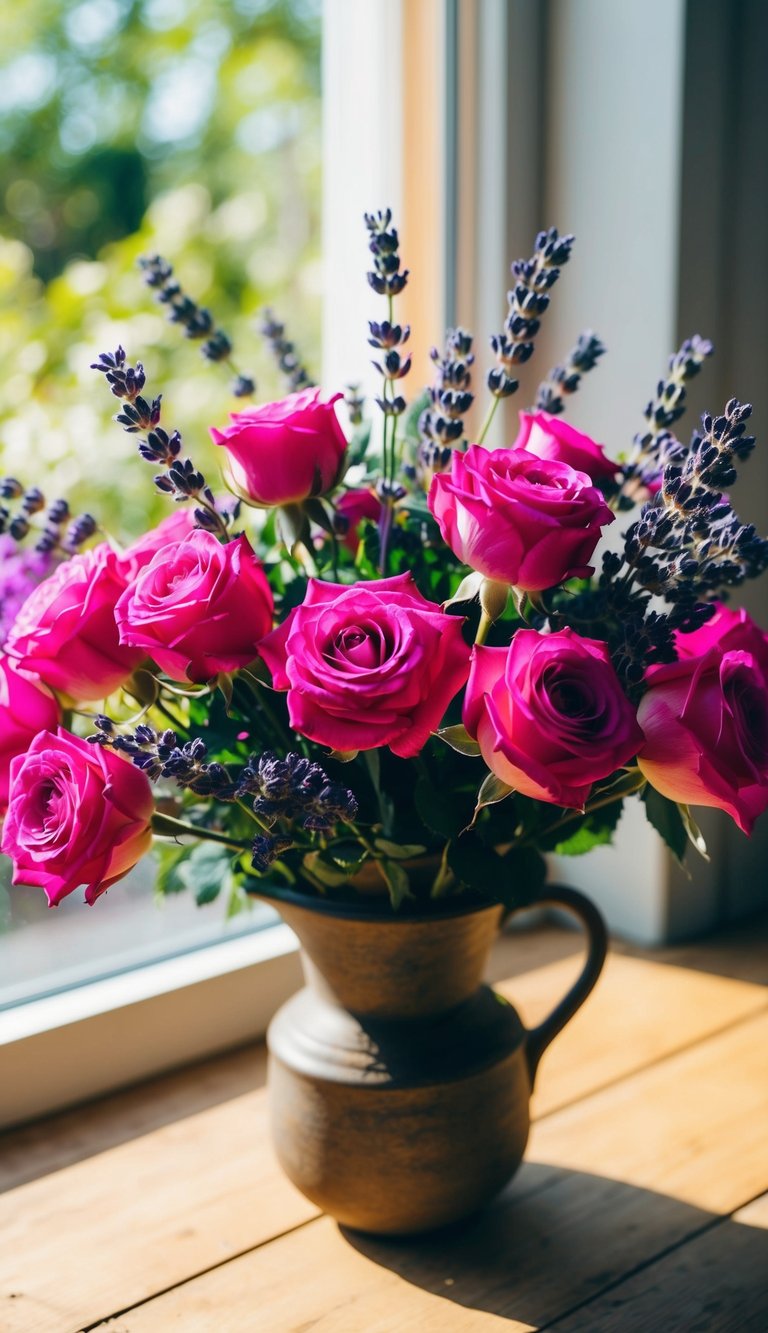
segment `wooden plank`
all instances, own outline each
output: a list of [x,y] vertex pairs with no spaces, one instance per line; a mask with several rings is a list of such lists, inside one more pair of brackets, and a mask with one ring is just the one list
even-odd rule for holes
[[528,1153],[531,1160],[572,1169],[594,1172],[642,1189],[658,1190],[692,1206],[718,1214],[728,1214],[768,1188],[768,1081],[765,1053],[768,1048],[768,1012],[762,1012],[610,1087],[604,1093],[567,1108],[535,1124]]
[[[653,1062],[768,1006],[768,992],[761,986],[643,960],[611,954],[597,987],[581,1010],[544,1055],[534,1097],[533,1112],[538,1118]],[[579,959],[569,957],[498,985],[501,992],[517,1006],[528,1025],[539,1022],[566,990],[580,968]]]
[[719,1223],[624,1282],[599,1299],[554,1324],[559,1333],[642,1333],[660,1327],[660,1311],[665,1329],[696,1330],[715,1330],[719,1333],[764,1333],[768,1326],[768,1197],[764,1195],[753,1215],[753,1225],[748,1224],[749,1208]]
[[302,1223],[318,1213],[281,1174],[269,1145],[265,1097],[259,1092],[166,1125],[150,1133],[4,1194],[0,1214],[0,1328],[5,1333],[59,1333],[85,1325]]
[[[8,1178],[24,1170],[25,1154],[32,1153],[38,1170],[51,1169],[50,1175],[8,1192],[0,1202],[0,1230],[6,1242],[0,1254],[0,1294],[15,1293],[6,1316],[0,1302],[0,1327],[23,1331],[89,1323],[146,1298],[314,1216],[315,1212],[282,1177],[268,1150],[265,1108],[261,1093],[232,1097],[249,1077],[260,1078],[259,1065],[245,1052],[208,1067],[169,1077],[41,1126],[6,1136],[5,1145],[15,1147]],[[556,1042],[542,1065],[536,1104],[545,1111],[612,1081],[766,1003],[763,990],[738,982],[709,976],[704,989],[695,973],[616,957],[583,1012]],[[567,969],[577,967],[572,958],[518,977],[509,989],[531,1022],[537,1020],[567,986]],[[536,1166],[519,1181],[518,1192],[551,1183],[552,1172]],[[73,1267],[72,1255],[88,1255],[88,1261]],[[208,1109],[189,1112],[201,1101]]]
[[[112,1327],[116,1333],[144,1333],[182,1327],[186,1333],[218,1327],[260,1329],[274,1333],[311,1327],[314,1333],[385,1333],[401,1329],[488,1329],[529,1330],[554,1321],[713,1223],[719,1210],[730,1211],[768,1184],[768,1086],[762,1061],[768,1038],[768,1015],[761,1014],[547,1118],[534,1129],[531,1157],[516,1181],[491,1208],[461,1228],[416,1242],[385,1241],[346,1234],[325,1218],[194,1280],[121,1317]],[[667,1318],[663,1303],[645,1329],[693,1327]]]
[[136,1139],[166,1124],[177,1121],[264,1086],[266,1076],[266,1053],[262,1042],[192,1065],[180,1071],[158,1077],[46,1119],[0,1135],[0,1193],[131,1140]]

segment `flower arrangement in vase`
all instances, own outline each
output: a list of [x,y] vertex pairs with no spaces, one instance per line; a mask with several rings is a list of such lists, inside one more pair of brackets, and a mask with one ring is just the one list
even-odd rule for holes
[[[160,892],[191,886],[201,905],[225,891],[235,911],[253,895],[276,903],[310,953],[310,987],[276,1018],[271,1035],[276,1142],[286,1168],[307,1193],[350,1224],[381,1231],[419,1230],[461,1215],[499,1188],[520,1160],[527,1132],[527,1098],[541,1052],[594,985],[606,947],[599,915],[581,895],[545,886],[545,853],[578,854],[610,840],[626,799],[635,796],[677,856],[702,843],[690,806],[720,806],[746,833],[768,802],[768,636],[722,598],[768,565],[768,543],[735,516],[727,492],[755,442],[746,432],[751,408],[731,399],[720,416],[705,415],[687,444],[672,431],[685,408],[686,386],[713,349],[695,336],[672,357],[629,453],[617,459],[561,418],[568,398],[605,351],[591,332],[544,379],[511,447],[488,449],[484,441],[498,403],[514,394],[574,240],[552,229],[537,236],[533,257],[515,263],[505,328],[492,338],[486,421],[471,444],[464,422],[474,403],[472,335],[450,329],[444,350],[433,350],[434,384],[409,407],[401,389],[411,367],[408,327],[396,322],[396,300],[408,281],[390,211],[365,216],[372,260],[369,282],[386,311],[368,330],[381,382],[376,429],[355,386],[344,394],[322,395],[272,315],[263,326],[292,392],[280,402],[242,407],[214,437],[227,491],[219,495],[188,456],[141,364],[129,365],[122,347],[95,362],[121,407],[117,417],[176,509],[155,529],[125,548],[95,522],[9,477],[0,482],[0,818],[16,884],[42,887],[52,906],[82,885],[91,905],[156,844]],[[547,898],[580,914],[592,940],[583,976],[545,1023],[531,1033],[480,984],[485,954],[504,912]],[[146,282],[211,362],[230,361],[230,339],[183,290],[162,258],[142,260]],[[599,552],[605,529],[629,509],[638,509],[617,547]],[[466,1116],[473,1116],[475,1146],[463,1173],[443,1168],[462,1154]],[[253,378],[239,374],[232,388],[240,400],[255,395]]]

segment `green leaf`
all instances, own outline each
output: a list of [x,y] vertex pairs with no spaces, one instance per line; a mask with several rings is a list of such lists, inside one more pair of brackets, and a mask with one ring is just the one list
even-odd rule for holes
[[474,833],[463,834],[448,849],[447,862],[458,880],[468,888],[478,891],[486,897],[512,908],[531,901],[546,879],[546,865],[542,854],[532,847],[514,849],[502,856],[482,843]]
[[189,856],[182,861],[178,868],[178,874],[185,887],[194,893],[197,904],[201,906],[213,902],[225,886],[228,890],[231,883],[231,872],[232,852],[220,845],[208,842],[196,845]]
[[426,777],[419,777],[414,790],[414,801],[418,816],[427,829],[446,839],[455,837],[466,824],[471,812],[456,792],[452,791],[438,790]]
[[187,886],[179,872],[181,863],[191,855],[192,846],[174,843],[156,843],[153,849],[153,854],[157,864],[157,871],[155,881],[155,890],[159,895],[164,896],[185,891]]
[[470,827],[474,826],[478,816],[485,807],[499,803],[514,792],[514,788],[500,779],[493,773],[489,771],[483,781],[479,790],[472,820]]
[[303,510],[314,523],[327,533],[331,534],[334,531],[332,517],[323,501],[315,497],[311,497],[303,502]]
[[322,852],[314,851],[305,855],[303,863],[308,872],[323,885],[328,888],[336,888],[346,883],[350,877],[349,870],[335,865],[327,859]]
[[376,848],[395,860],[401,860],[410,859],[424,854],[427,849],[424,845],[416,844],[398,844],[382,838],[376,838],[374,844]]
[[547,870],[546,863],[541,853],[533,847],[522,847],[512,850],[503,857],[501,877],[494,889],[494,895],[509,908],[526,905],[534,899],[545,883]]
[[444,604],[444,611],[454,605],[471,601],[479,596],[484,577],[476,572],[471,572],[462,579],[454,594]]
[[471,737],[463,725],[459,724],[440,729],[434,734],[457,752],[467,756],[476,757],[481,754],[479,743]]
[[360,751],[356,750],[348,751],[332,750],[328,756],[337,762],[345,764],[354,761],[357,757]]
[[623,802],[617,801],[584,817],[573,832],[554,844],[551,850],[560,855],[582,855],[597,846],[610,844],[623,809]]
[[645,806],[648,819],[681,864],[686,850],[688,837],[680,809],[676,803],[666,798],[649,785],[642,796]]
[[380,864],[388,885],[392,907],[397,910],[405,898],[411,897],[409,877],[402,866],[395,861],[383,860]]
[[678,807],[680,814],[688,839],[697,851],[706,861],[710,860],[705,840],[697,823],[694,818],[688,805],[680,803]]
[[502,860],[494,850],[488,847],[472,832],[463,833],[450,844],[447,854],[447,862],[456,877],[466,888],[478,891],[488,897],[494,897],[500,881]]
[[307,546],[311,541],[311,537],[309,521],[302,507],[296,504],[290,504],[279,508],[277,518],[278,528],[282,542],[291,553],[297,544],[301,543]]
[[223,697],[227,716],[231,716],[233,697],[233,678],[231,674],[226,672],[220,672],[217,678],[217,685]]
[[367,858],[367,852],[357,841],[350,841],[332,844],[325,852],[325,859],[332,861],[334,865],[343,869],[349,877],[358,871]]
[[598,846],[611,844],[613,834],[613,830],[609,828],[590,828],[586,822],[567,838],[555,844],[551,850],[557,855],[568,856],[577,856],[585,854]]

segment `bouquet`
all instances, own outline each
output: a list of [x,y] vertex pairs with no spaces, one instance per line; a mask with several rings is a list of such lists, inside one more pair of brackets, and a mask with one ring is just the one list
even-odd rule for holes
[[[578,855],[611,839],[626,799],[635,797],[679,859],[690,842],[705,850],[690,807],[719,806],[747,833],[768,803],[768,636],[725,600],[730,590],[767,568],[768,543],[735,515],[727,493],[755,442],[746,432],[751,408],[733,399],[717,417],[706,413],[686,444],[675,432],[690,381],[713,349],[694,336],[672,357],[629,450],[616,457],[562,419],[567,400],[605,351],[590,331],[543,380],[509,447],[484,446],[497,404],[514,394],[574,240],[551,229],[538,235],[532,257],[515,263],[505,327],[492,337],[485,423],[470,443],[465,422],[475,399],[473,337],[458,327],[432,355],[435,382],[408,405],[409,328],[397,322],[396,301],[408,281],[389,210],[365,217],[371,257],[370,286],[384,304],[367,332],[381,386],[371,415],[357,385],[326,396],[315,386],[281,323],[269,313],[263,327],[291,391],[282,401],[256,404],[253,377],[239,373],[232,389],[241,403],[228,424],[210,431],[222,461],[223,487],[212,486],[187,453],[141,363],[130,365],[121,346],[94,363],[121,406],[117,418],[174,508],[159,526],[126,548],[96,522],[10,477],[0,481],[0,807],[3,853],[12,860],[14,884],[42,887],[52,905],[82,886],[91,905],[156,843],[160,892],[190,888],[202,904],[226,892],[231,913],[256,896],[295,892],[346,900],[381,893],[399,914],[437,912],[458,896],[516,906],[540,889],[547,851]],[[157,255],[142,261],[147,284],[211,364],[232,363],[231,341]],[[630,509],[623,535],[601,552],[607,530]]]

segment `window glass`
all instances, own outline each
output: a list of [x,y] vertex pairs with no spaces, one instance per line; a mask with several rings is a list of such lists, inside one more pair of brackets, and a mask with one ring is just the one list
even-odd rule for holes
[[[0,17],[0,473],[44,490],[48,502],[65,494],[75,512],[86,508],[117,538],[133,538],[166,515],[169,506],[153,487],[151,470],[136,456],[134,440],[111,421],[117,405],[89,366],[100,352],[124,346],[130,362],[143,361],[152,394],[162,392],[165,418],[182,432],[185,448],[212,477],[219,473],[207,426],[222,423],[236,404],[231,387],[237,371],[255,377],[260,401],[285,394],[286,386],[258,328],[265,306],[276,309],[313,372],[319,370],[320,76],[321,0],[88,0],[65,6],[54,0],[27,0],[22,9]],[[90,909],[79,892],[51,911],[41,890],[9,887],[9,865],[0,856],[0,1006],[270,923],[272,915],[260,905],[229,917],[226,897],[199,909],[188,892],[155,904],[152,861],[147,861]],[[171,263],[183,287],[212,313],[234,343],[230,364],[208,364],[153,299],[136,265],[140,255],[159,252]],[[0,537],[0,631],[16,605],[23,577],[7,534]]]

